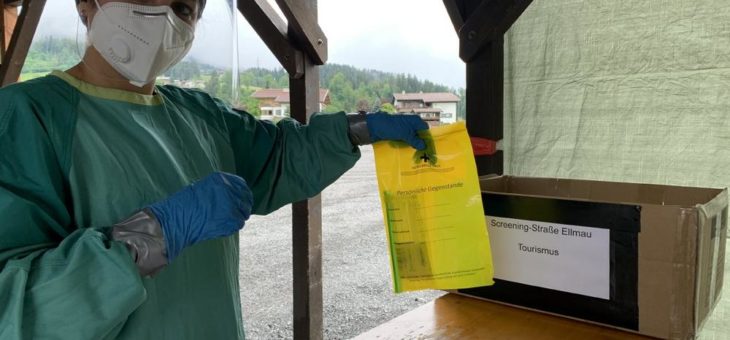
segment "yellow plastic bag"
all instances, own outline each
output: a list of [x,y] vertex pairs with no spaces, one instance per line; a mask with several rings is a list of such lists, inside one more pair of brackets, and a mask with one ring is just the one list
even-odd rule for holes
[[374,147],[378,182],[389,247],[395,292],[429,289],[458,289],[492,285],[493,271],[491,254],[475,163],[470,142],[463,122],[430,129],[421,135],[427,145],[426,150],[417,151],[405,143],[387,141],[376,143]]

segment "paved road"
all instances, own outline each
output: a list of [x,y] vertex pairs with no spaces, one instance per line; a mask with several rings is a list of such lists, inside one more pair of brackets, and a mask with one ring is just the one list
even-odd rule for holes
[[[363,147],[363,156],[357,165],[323,193],[323,255],[324,335],[326,339],[345,339],[357,335],[441,295],[441,292],[431,291],[397,294],[393,293],[386,241],[375,175],[373,152],[371,147]],[[292,318],[291,209],[289,206],[269,215],[253,217],[241,233],[240,276],[243,315],[248,339],[267,339],[292,338]]]

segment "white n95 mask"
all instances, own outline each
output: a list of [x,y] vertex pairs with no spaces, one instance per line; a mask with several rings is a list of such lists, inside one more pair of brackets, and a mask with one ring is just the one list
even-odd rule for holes
[[93,18],[89,32],[89,40],[91,44],[115,70],[129,80],[131,84],[141,87],[155,80],[155,78],[180,61],[188,52],[194,39],[194,28],[177,16],[169,6],[147,6],[118,2],[109,2],[102,6],[95,0],[98,10],[97,14]]

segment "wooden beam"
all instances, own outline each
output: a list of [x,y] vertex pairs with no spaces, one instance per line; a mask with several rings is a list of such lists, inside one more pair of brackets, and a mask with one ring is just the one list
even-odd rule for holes
[[[319,340],[323,337],[322,248],[322,235],[321,194],[307,200],[293,204],[292,236],[293,250],[293,339],[306,339]],[[307,123],[312,114],[319,111],[319,95],[320,77],[318,65],[313,59],[318,55],[307,50],[303,55],[301,76],[290,74],[290,105],[292,118],[302,123]],[[285,3],[282,9],[289,17],[288,37],[301,37],[303,30],[302,24],[318,28],[317,0],[297,0],[297,4]],[[298,49],[307,46],[305,44],[291,47]],[[292,20],[294,13],[297,17]],[[325,39],[323,33],[320,38]]]
[[499,150],[494,155],[488,156],[475,156],[475,162],[477,167],[478,175],[483,176],[495,174],[500,175],[504,174],[504,160],[503,151]]
[[6,32],[13,34],[10,31],[10,25],[6,26],[5,22],[6,12],[9,9],[6,9],[7,6],[3,4],[0,4],[0,66],[4,62],[4,58],[6,49],[6,36],[7,36]]
[[[311,28],[317,26],[317,0],[300,0],[296,3],[284,3],[285,11],[291,18],[289,28],[265,0],[238,0],[237,4],[240,11],[288,72],[290,77],[290,108],[292,117],[302,123],[307,123],[311,115],[319,110],[319,70],[312,58],[318,55],[317,51],[305,53],[300,49],[306,45],[295,46],[289,38],[305,35],[305,28],[311,34]],[[295,339],[323,339],[322,267],[322,259],[321,242],[322,236],[321,195],[311,199],[293,204],[292,228],[293,258],[293,333]],[[319,39],[326,41],[323,33]]]
[[[322,339],[323,318],[322,275],[322,233],[321,194],[307,201],[295,203],[293,207],[293,259],[294,331],[294,339]],[[319,69],[311,59],[305,55],[303,76],[299,78],[290,77],[291,114],[293,118],[303,123],[307,122],[312,114],[319,111]],[[316,0],[306,0],[307,2],[316,4]]]
[[3,63],[0,67],[0,87],[16,82],[18,80],[35,32],[46,2],[46,0],[24,0],[22,4],[22,9],[8,47],[4,57]]
[[[504,35],[511,26],[530,4],[533,0],[443,0],[456,27],[459,16],[465,21],[459,32],[460,42],[460,57],[467,63],[467,81],[466,94],[467,128],[471,136],[484,138],[496,141],[503,139],[504,55]],[[503,174],[503,151],[498,151],[494,156],[477,156],[476,161],[479,175],[496,174]]]
[[476,55],[487,43],[503,36],[511,26],[531,3],[533,0],[483,0],[475,10],[467,18],[462,28],[459,33],[460,41],[460,55],[461,59],[467,62],[473,59]]
[[458,34],[464,24],[464,20],[456,0],[443,0],[445,7],[457,34]]
[[291,30],[296,40],[300,44],[300,48],[307,52],[315,64],[322,65],[326,63],[328,56],[327,38],[323,31],[318,24],[316,16],[312,15],[310,8],[307,7],[305,1],[297,0],[276,0],[280,8],[287,19]]
[[[501,37],[488,43],[466,66],[467,74],[466,95],[467,99],[466,108],[467,116],[466,120],[467,128],[470,136],[484,138],[496,141],[503,139],[503,125],[504,41]],[[477,167],[479,175],[496,174],[503,174],[503,154],[499,152],[492,156],[476,156]]]
[[237,5],[239,10],[253,28],[278,60],[284,69],[292,76],[296,78],[300,77],[303,73],[303,53],[299,50],[295,49],[288,37],[288,30],[287,25],[266,0],[238,0]]

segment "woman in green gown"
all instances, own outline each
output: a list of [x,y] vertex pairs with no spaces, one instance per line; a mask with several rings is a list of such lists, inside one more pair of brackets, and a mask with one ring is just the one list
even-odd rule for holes
[[317,194],[355,164],[360,155],[357,145],[385,139],[404,140],[418,148],[424,147],[414,132],[428,127],[416,116],[315,114],[306,126],[286,118],[275,125],[234,109],[204,92],[170,86],[154,86],[154,78],[179,61],[191,46],[196,24],[205,5],[205,0],[165,0],[139,1],[77,0],[77,9],[89,32],[89,45],[81,63],[70,69],[0,89],[0,339],[244,339],[238,280],[238,232],[250,214],[265,214],[282,206]]

